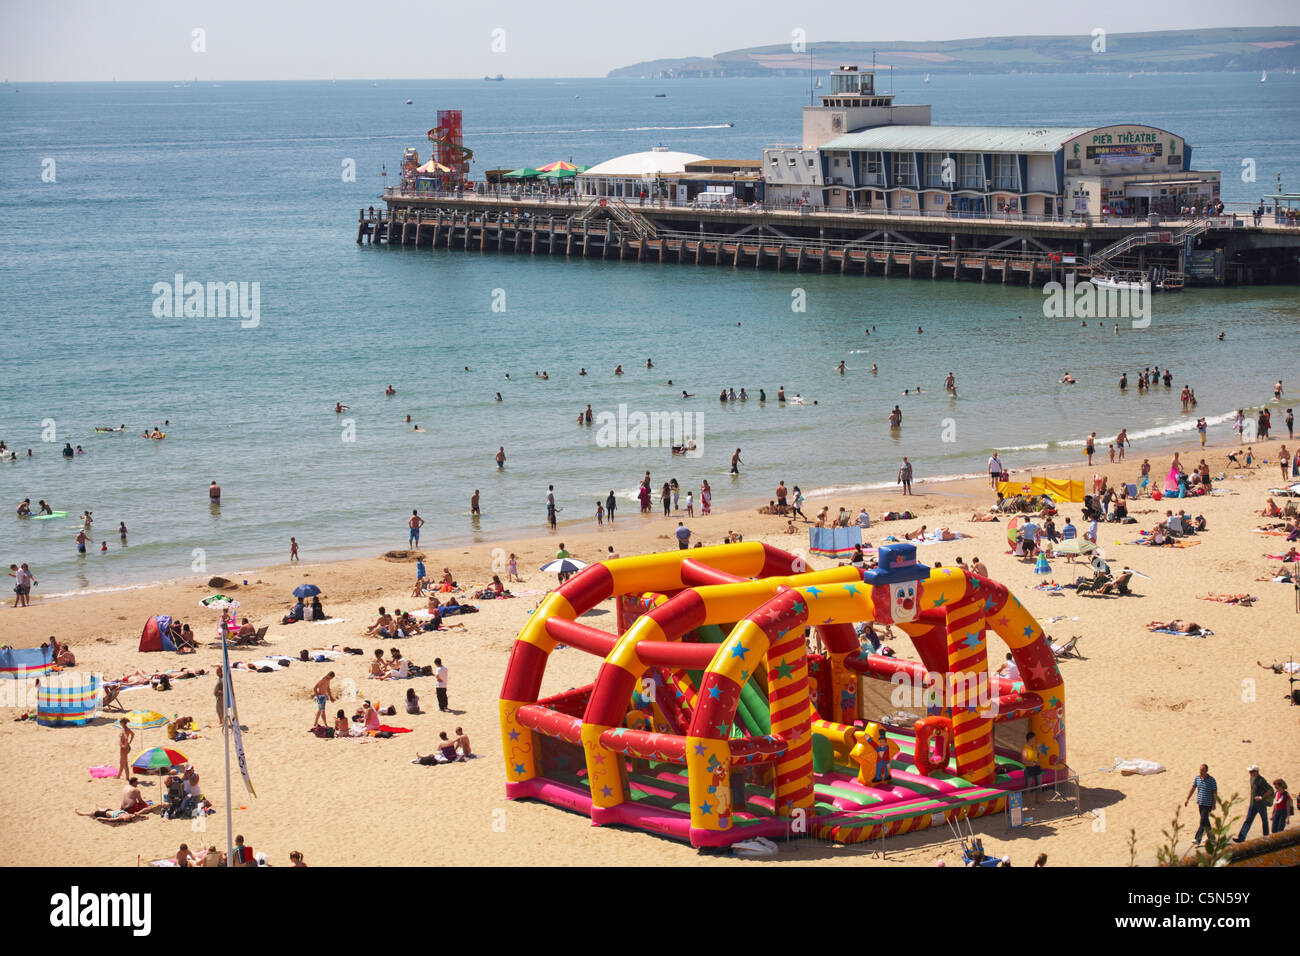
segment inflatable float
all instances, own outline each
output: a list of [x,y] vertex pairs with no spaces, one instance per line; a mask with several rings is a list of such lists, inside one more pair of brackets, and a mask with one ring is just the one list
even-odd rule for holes
[[[622,824],[690,842],[695,847],[726,846],[799,831],[848,844],[1002,811],[1011,793],[1025,786],[1020,750],[1033,733],[1045,783],[1066,775],[1063,682],[1042,629],[1002,584],[953,568],[931,569],[917,562],[915,546],[901,542],[880,549],[879,570],[861,571],[848,565],[815,572],[794,555],[758,541],[614,559],[588,566],[545,597],[515,640],[500,696],[499,709],[508,799],[536,799],[590,816],[593,825]],[[550,653],[560,644],[600,659],[593,682],[547,697],[539,696]],[[893,625],[911,637],[920,661],[865,653],[852,626],[861,620]],[[995,631],[1011,651],[1025,680],[1013,682],[988,672],[987,629]],[[616,634],[578,622],[579,617],[608,598],[616,598]],[[815,628],[828,652],[810,654],[804,629]],[[910,715],[890,704],[899,688],[909,697]]]

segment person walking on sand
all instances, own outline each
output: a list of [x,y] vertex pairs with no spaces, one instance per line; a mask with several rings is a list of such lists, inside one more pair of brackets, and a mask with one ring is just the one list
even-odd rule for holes
[[419,547],[420,529],[425,523],[424,519],[420,518],[417,510],[413,509],[411,518],[408,521],[408,545],[414,547]]
[[313,729],[318,726],[328,727],[328,719],[326,715],[326,703],[336,701],[331,688],[331,681],[336,674],[331,670],[314,685],[313,692],[317,709],[313,725]]
[[1193,847],[1198,846],[1202,843],[1202,835],[1212,833],[1210,815],[1215,806],[1217,794],[1217,783],[1208,771],[1208,765],[1202,763],[1183,804],[1186,808],[1193,794],[1196,795],[1199,817],[1199,825],[1194,837]]
[[907,457],[903,456],[903,462],[898,472],[897,483],[902,484],[904,495],[912,495],[911,486],[913,478],[913,468]]
[[120,779],[129,775],[129,765],[130,753],[135,734],[129,727],[127,718],[123,717],[119,721],[120,726],[119,743],[119,766],[116,777]]
[[1268,836],[1270,831],[1269,822],[1269,813],[1274,797],[1273,789],[1260,772],[1258,765],[1251,765],[1248,769],[1250,788],[1248,810],[1247,815],[1239,833],[1232,841],[1238,843],[1244,842],[1248,835],[1252,822],[1257,815],[1260,819],[1264,836]]
[[293,563],[299,562],[299,547],[295,537],[291,537],[291,547],[289,561]]

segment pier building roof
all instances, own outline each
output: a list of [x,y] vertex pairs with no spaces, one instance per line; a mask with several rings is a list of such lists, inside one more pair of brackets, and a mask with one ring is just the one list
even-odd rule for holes
[[634,177],[643,178],[668,173],[680,173],[685,170],[686,164],[704,161],[707,157],[690,153],[657,149],[648,151],[629,154],[613,158],[597,164],[579,175],[584,178],[605,177]]
[[894,125],[876,127],[839,136],[822,145],[821,150],[860,150],[956,152],[1037,153],[1051,154],[1061,149],[1066,141],[1089,131],[1093,127],[940,126]]

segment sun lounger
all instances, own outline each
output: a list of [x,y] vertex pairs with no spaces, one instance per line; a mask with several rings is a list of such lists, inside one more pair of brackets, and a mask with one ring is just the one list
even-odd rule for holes
[[1125,571],[1113,580],[1102,584],[1096,591],[1097,594],[1111,594],[1128,596],[1132,594],[1128,587],[1132,577],[1132,571]]

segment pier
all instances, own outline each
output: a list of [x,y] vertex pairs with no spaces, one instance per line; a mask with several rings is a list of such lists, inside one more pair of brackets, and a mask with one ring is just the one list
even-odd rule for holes
[[1243,285],[1299,282],[1300,229],[1281,225],[1254,225],[1240,217],[1222,216],[1148,226],[957,217],[875,215],[866,213],[629,205],[612,199],[581,203],[559,199],[522,200],[480,195],[413,195],[389,189],[384,207],[360,210],[356,238],[357,243],[645,262],[650,261],[789,271],[973,281],[1038,286],[1073,273],[1079,282],[1098,273],[1164,277],[1168,290],[1188,285]]

